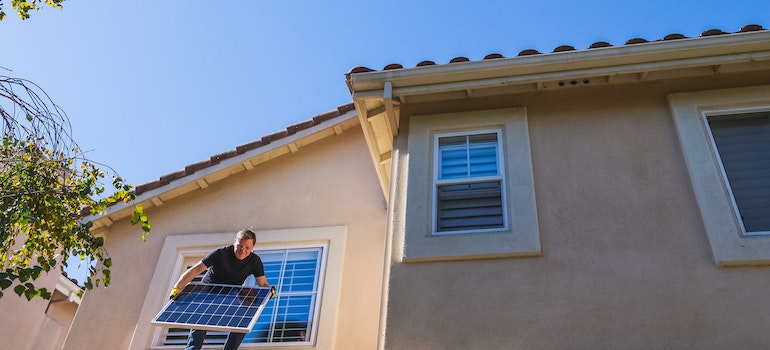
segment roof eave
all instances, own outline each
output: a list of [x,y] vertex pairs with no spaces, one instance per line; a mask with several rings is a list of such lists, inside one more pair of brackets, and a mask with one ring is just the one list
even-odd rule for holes
[[166,184],[141,193],[132,201],[128,203],[121,202],[107,208],[105,212],[85,217],[84,221],[91,221],[93,225],[92,230],[97,232],[110,226],[115,222],[131,216],[135,204],[140,204],[146,210],[153,207],[161,206],[170,200],[193,191],[204,189],[214,183],[241,172],[251,170],[258,165],[281,156],[293,153],[319,140],[339,134],[352,127],[358,126],[357,112],[352,109],[331,120],[300,131],[292,135],[278,139],[268,144],[226,159],[214,165],[196,171],[192,174],[171,181]]
[[770,31],[764,31],[662,41],[525,56],[401,69],[348,74],[348,83],[354,100],[359,99],[380,98],[385,82],[391,82],[393,95],[398,97],[455,90],[465,90],[500,85],[522,84],[568,76],[585,75],[600,69],[604,70],[603,74],[619,74],[630,72],[665,70],[697,65],[718,65],[744,60],[770,60]]

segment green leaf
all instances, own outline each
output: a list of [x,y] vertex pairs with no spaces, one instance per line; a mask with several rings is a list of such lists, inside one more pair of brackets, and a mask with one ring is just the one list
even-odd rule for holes
[[22,285],[18,285],[14,288],[14,292],[18,295],[20,296],[25,293],[26,288]]

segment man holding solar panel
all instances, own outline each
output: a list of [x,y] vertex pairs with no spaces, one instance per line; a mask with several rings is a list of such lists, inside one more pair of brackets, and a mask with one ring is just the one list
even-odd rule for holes
[[[182,274],[170,292],[170,299],[175,299],[182,288],[203,272],[206,272],[202,279],[203,283],[211,284],[242,285],[250,275],[254,275],[257,283],[260,287],[270,288],[264,272],[264,267],[260,257],[252,252],[256,239],[254,232],[246,228],[237,233],[233,245],[216,249]],[[201,348],[207,335],[205,330],[192,329],[185,350],[197,350]],[[227,337],[224,350],[234,350],[238,348],[247,333],[230,332]],[[275,296],[275,287],[271,287],[270,299]]]

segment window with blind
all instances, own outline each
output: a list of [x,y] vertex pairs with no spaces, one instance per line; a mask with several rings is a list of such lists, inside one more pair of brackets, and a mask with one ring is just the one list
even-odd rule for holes
[[[308,246],[258,250],[253,251],[263,260],[266,277],[269,283],[277,288],[276,297],[268,303],[253,329],[244,339],[241,347],[246,348],[251,344],[279,343],[310,344],[315,337],[314,331],[319,309],[319,296],[321,285],[321,275],[325,246]],[[163,345],[185,345],[189,329],[170,329]],[[226,332],[208,331],[204,345],[223,345],[227,336]],[[244,285],[257,285],[254,277],[250,275]],[[195,280],[200,280],[201,275]]]
[[733,203],[733,207],[740,222],[743,233],[749,235],[770,234],[770,111],[728,115],[707,116],[713,142]]
[[767,117],[770,110],[770,85],[678,93],[670,94],[668,98],[682,153],[705,232],[716,262],[723,266],[746,265],[770,265],[770,230],[768,226],[768,186],[770,179],[767,167],[770,149]]
[[504,180],[501,152],[501,132],[497,129],[462,133],[439,134],[435,136],[436,168],[434,172],[434,234],[481,232],[487,230],[498,230],[506,227],[506,213],[505,209]]

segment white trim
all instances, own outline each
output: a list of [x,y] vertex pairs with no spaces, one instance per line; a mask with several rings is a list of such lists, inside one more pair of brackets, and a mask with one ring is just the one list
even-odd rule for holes
[[[511,108],[415,116],[409,118],[407,141],[400,144],[402,157],[406,157],[405,181],[400,181],[393,202],[399,206],[394,208],[393,235],[404,240],[394,241],[395,257],[408,261],[430,261],[472,259],[542,255],[540,239],[526,108]],[[506,157],[502,163],[505,180],[507,227],[481,233],[465,234],[447,234],[433,235],[433,193],[435,158],[435,134],[489,129],[500,129],[502,136],[497,140],[502,143],[500,155]]]
[[672,94],[668,98],[672,115],[695,196],[703,223],[716,263],[723,266],[736,265],[770,265],[770,235],[744,235],[739,218],[734,208],[734,203],[716,151],[704,116],[720,113],[739,113],[770,105],[770,85]]

